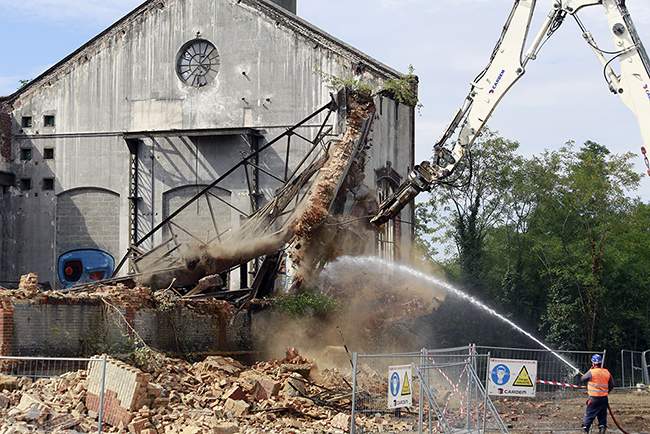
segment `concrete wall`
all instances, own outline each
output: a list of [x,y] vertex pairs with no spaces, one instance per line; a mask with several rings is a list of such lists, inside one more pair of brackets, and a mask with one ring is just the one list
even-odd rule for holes
[[[0,262],[0,279],[16,279],[17,274],[35,271],[45,280],[54,281],[58,246],[77,245],[74,234],[57,234],[55,223],[57,202],[70,190],[86,187],[110,191],[120,198],[111,216],[119,221],[117,251],[125,253],[129,243],[129,155],[122,132],[244,127],[264,129],[269,140],[329,101],[328,75],[351,76],[364,63],[364,78],[373,82],[397,76],[394,72],[265,3],[251,0],[169,0],[164,2],[152,1],[40,80],[28,87],[12,101],[13,133],[11,167],[17,178],[31,178],[33,187],[29,193],[13,190],[6,209],[12,208],[13,233],[8,253],[13,263],[9,266]],[[139,205],[138,218],[141,233],[162,219],[164,203],[171,190],[210,181],[250,148],[239,139],[209,138],[190,140],[185,137],[169,139],[147,139],[141,153],[142,189],[150,189]],[[374,170],[389,162],[404,177],[413,159],[412,110],[384,98],[373,136],[372,164],[368,168],[368,184],[373,186]],[[198,33],[217,47],[221,59],[216,80],[201,89],[185,85],[177,76],[175,66],[178,50]],[[242,192],[246,188],[243,177],[224,188],[231,192],[231,200],[245,208],[250,201]],[[264,164],[274,171],[283,165],[285,144],[279,142],[265,158]],[[263,175],[260,181],[265,200],[272,196],[278,183]],[[32,149],[33,161],[21,162],[17,157],[22,147]],[[296,165],[307,148],[303,145],[292,149],[291,162]],[[42,179],[55,177],[55,191],[41,191]],[[32,128],[19,128],[21,116],[33,116]],[[86,228],[94,226],[79,206],[76,211]],[[43,116],[55,115],[55,127],[45,127]],[[43,159],[44,148],[54,148],[54,160]],[[235,227],[240,223],[237,213],[230,213],[230,225]],[[411,221],[410,210],[401,218]]]

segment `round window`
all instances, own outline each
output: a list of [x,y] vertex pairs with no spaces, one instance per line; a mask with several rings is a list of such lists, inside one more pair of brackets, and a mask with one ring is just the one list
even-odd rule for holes
[[178,76],[183,83],[195,87],[202,87],[212,82],[216,77],[218,73],[220,65],[220,56],[216,47],[210,42],[204,39],[197,38],[186,43],[180,50],[178,54],[176,68]]

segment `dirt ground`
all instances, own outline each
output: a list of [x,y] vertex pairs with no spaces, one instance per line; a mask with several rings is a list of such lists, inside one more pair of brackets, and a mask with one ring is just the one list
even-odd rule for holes
[[[511,433],[550,432],[579,432],[585,408],[586,396],[577,396],[570,399],[553,399],[528,401],[507,399],[494,401]],[[629,433],[650,434],[650,392],[615,392],[610,397],[610,404],[621,426]],[[618,432],[611,418],[609,418],[609,432]]]

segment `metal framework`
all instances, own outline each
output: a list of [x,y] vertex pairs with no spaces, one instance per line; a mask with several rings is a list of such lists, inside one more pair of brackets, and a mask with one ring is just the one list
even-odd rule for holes
[[[130,246],[116,268],[113,278],[117,276],[128,262],[130,274],[139,274],[143,271],[139,264],[146,260],[147,269],[155,268],[157,272],[175,269],[178,264],[178,254],[183,244],[178,240],[181,233],[203,246],[218,240],[229,231],[220,231],[211,200],[215,200],[236,211],[251,229],[270,229],[281,218],[288,215],[291,211],[284,211],[294,199],[298,204],[301,191],[325,161],[317,150],[324,150],[328,148],[327,139],[335,128],[330,123],[331,115],[340,108],[333,97],[331,101],[272,140],[260,146],[261,133],[256,130],[229,130],[221,134],[239,134],[247,140],[250,150],[239,161],[177,208],[142,237],[138,237],[138,158],[138,150],[143,138],[153,138],[153,133],[132,133],[125,137],[131,155],[130,166],[131,175],[130,186]],[[175,220],[183,211],[200,200],[206,201],[215,235],[214,239],[204,239]],[[243,175],[251,204],[252,215],[214,193],[226,181],[234,174]],[[274,173],[260,163],[262,153],[283,140],[287,141],[281,173]],[[253,288],[257,293],[264,282],[268,282],[268,277],[258,276],[259,272],[277,271],[278,263],[277,258],[268,257],[263,264],[255,263],[255,268],[258,272],[253,280]],[[260,174],[264,174],[279,184],[278,192],[270,202],[262,206],[262,195],[260,191]],[[291,171],[290,153],[296,139],[310,144],[307,152]],[[298,129],[318,127],[318,131],[313,139],[306,138]],[[163,229],[169,236],[157,245],[153,245],[153,238]],[[241,268],[242,288],[248,276],[247,264],[241,264],[232,269]],[[189,132],[158,132],[154,135],[165,137],[187,135]],[[196,135],[213,135],[208,132],[196,131]],[[151,242],[152,248],[144,248],[145,242]],[[322,122],[314,121],[322,115]],[[273,210],[283,210],[279,214]],[[256,134],[245,134],[252,131]]]

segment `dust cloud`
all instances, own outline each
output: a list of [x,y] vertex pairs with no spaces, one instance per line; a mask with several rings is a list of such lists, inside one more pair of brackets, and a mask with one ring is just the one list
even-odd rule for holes
[[304,354],[318,361],[319,366],[341,368],[349,364],[348,356],[342,346],[347,345],[350,351],[369,352],[389,352],[412,351],[421,347],[430,339],[426,330],[418,330],[414,325],[417,318],[430,314],[440,306],[445,299],[446,292],[428,285],[420,279],[373,264],[357,264],[353,257],[343,257],[326,265],[322,271],[311,284],[320,292],[336,300],[336,307],[332,313],[324,316],[316,315],[294,318],[272,309],[256,315],[253,322],[256,346],[268,357],[281,356],[288,347],[296,347]]

